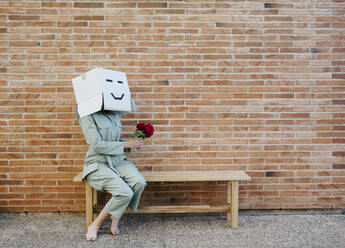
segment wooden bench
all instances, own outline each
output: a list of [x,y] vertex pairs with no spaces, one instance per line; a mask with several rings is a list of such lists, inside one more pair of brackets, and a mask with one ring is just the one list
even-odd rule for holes
[[[190,171],[186,172],[160,171],[144,171],[140,173],[143,175],[147,182],[160,182],[203,181],[227,181],[227,205],[188,205],[150,206],[139,207],[137,211],[133,211],[128,208],[126,209],[125,213],[175,213],[198,212],[227,212],[227,220],[231,221],[231,228],[238,228],[238,214],[239,184],[239,180],[251,180],[250,176],[241,171]],[[86,182],[86,229],[97,216],[97,215],[102,209],[104,207],[98,204],[97,194],[97,190],[94,189]],[[82,172],[74,177],[73,182],[82,182]]]

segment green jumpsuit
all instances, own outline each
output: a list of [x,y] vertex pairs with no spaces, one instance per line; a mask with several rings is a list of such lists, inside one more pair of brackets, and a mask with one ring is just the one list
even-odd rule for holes
[[[126,158],[124,151],[124,140],[120,139],[121,125],[120,117],[128,112],[101,110],[97,112],[81,118],[78,116],[78,121],[82,129],[86,141],[89,146],[84,163],[82,180],[87,182],[94,188],[103,192],[109,192],[112,196],[105,206],[105,210],[118,219],[120,219],[128,206],[134,211],[137,210],[141,194],[147,184],[146,181],[134,164]],[[135,103],[131,98],[132,109],[135,109]]]

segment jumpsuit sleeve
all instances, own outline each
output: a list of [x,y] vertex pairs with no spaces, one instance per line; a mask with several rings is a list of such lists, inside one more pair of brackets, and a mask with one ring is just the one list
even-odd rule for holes
[[124,142],[118,141],[103,141],[98,131],[94,121],[90,115],[80,118],[78,115],[78,120],[80,124],[85,137],[86,141],[94,151],[100,154],[111,155],[116,155],[123,154],[124,152]]
[[[132,97],[130,98],[131,104],[131,112],[134,112],[136,111],[136,105]],[[131,113],[127,111],[120,111],[119,114],[120,116],[127,115],[125,114]]]

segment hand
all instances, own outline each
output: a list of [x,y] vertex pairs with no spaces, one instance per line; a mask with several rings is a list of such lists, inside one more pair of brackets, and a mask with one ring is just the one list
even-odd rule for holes
[[143,138],[135,138],[131,139],[125,142],[124,146],[130,148],[134,148],[143,146]]

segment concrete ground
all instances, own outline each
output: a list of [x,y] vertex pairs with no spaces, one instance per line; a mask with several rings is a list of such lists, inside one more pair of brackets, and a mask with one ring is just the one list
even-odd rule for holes
[[212,247],[256,247],[280,247],[313,247],[345,248],[345,215],[343,211],[335,211],[331,212],[323,211],[319,212],[313,211],[239,211],[239,229],[230,229],[227,222],[225,213],[155,214],[124,214],[119,223],[120,234],[116,236],[111,235],[108,230],[110,219],[105,222],[99,231],[98,238],[94,243],[84,240],[85,230],[85,213],[75,212],[51,213],[0,213],[0,247],[6,248],[19,247],[31,247],[38,248],[59,247],[63,248],[72,247],[100,247],[104,248],[111,247],[131,248],[162,247],[172,247],[176,248],[189,247],[197,248]]

